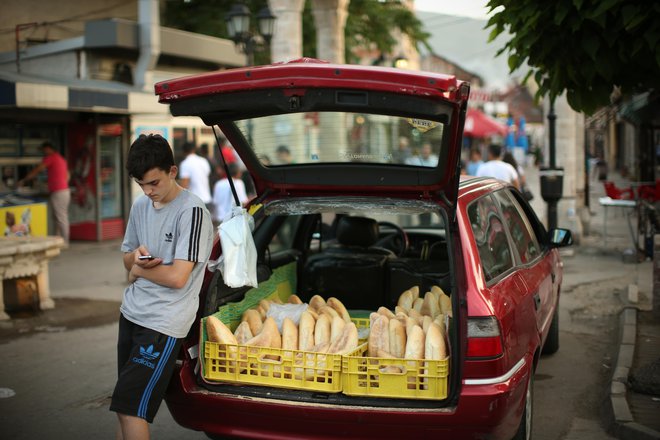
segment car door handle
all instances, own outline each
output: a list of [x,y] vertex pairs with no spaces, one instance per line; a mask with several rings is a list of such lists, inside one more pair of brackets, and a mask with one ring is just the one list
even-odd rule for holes
[[534,299],[535,309],[537,312],[541,304],[541,298],[539,292],[537,292],[533,294]]

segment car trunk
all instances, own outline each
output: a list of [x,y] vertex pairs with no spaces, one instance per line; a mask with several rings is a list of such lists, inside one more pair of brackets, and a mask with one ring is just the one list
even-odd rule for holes
[[[334,65],[312,60],[299,60],[288,63],[223,71],[162,82],[155,86],[161,102],[169,104],[172,115],[200,116],[213,130],[221,144],[220,131],[236,150],[253,181],[257,196],[249,205],[257,224],[253,235],[258,255],[258,288],[227,288],[218,272],[202,297],[201,320],[194,329],[202,358],[199,383],[210,392],[309,403],[375,407],[438,408],[454,404],[460,383],[459,325],[466,327],[465,318],[459,314],[460,272],[456,218],[462,132],[470,86],[452,76],[379,67]],[[438,362],[360,364],[364,350],[335,357],[315,355],[311,383],[282,380],[287,373],[294,377],[298,364],[280,365],[288,355],[264,350],[260,359],[252,361],[261,368],[241,377],[241,370],[250,371],[251,365],[238,358],[208,359],[231,355],[230,349],[206,343],[205,318],[213,314],[234,330],[246,309],[256,308],[264,297],[284,302],[294,293],[307,303],[316,295],[339,298],[362,328],[371,326],[370,313],[386,306],[393,314],[401,293],[416,286],[422,299],[434,286],[450,296],[452,318],[442,321],[450,356]],[[413,245],[398,252],[396,236],[403,226]],[[356,369],[357,384],[352,389],[345,370]],[[362,226],[378,224],[377,238]],[[379,248],[390,244],[392,256]],[[374,239],[365,245],[366,235]],[[333,362],[333,371],[324,371]],[[341,225],[349,224],[347,234]],[[207,345],[217,352],[209,354]]]

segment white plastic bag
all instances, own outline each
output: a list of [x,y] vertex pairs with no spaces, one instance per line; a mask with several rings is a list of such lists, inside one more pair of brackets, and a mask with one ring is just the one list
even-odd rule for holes
[[219,230],[222,251],[222,255],[218,263],[226,285],[233,288],[248,286],[257,287],[258,283],[256,270],[257,264],[257,256],[256,249],[251,232],[254,228],[254,221],[251,215],[243,208],[235,206],[229,219],[220,223]]
[[285,318],[289,318],[297,325],[299,324],[300,318],[303,312],[307,310],[308,306],[306,303],[300,304],[283,304],[271,303],[269,309],[266,314],[267,317],[272,317],[275,321],[280,332],[282,332],[282,326]]

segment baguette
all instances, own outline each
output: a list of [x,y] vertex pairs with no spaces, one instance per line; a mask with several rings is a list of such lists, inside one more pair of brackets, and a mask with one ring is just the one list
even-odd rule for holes
[[413,301],[419,298],[420,289],[419,286],[414,286],[409,289],[412,295],[413,299]]
[[301,314],[298,330],[299,330],[298,344],[299,342],[299,350],[303,350],[306,351],[311,350],[314,346],[314,335],[315,319],[310,312],[306,311]]
[[247,321],[244,321],[239,324],[234,333],[238,344],[244,344],[254,336]]
[[246,342],[245,344],[260,347],[281,348],[282,344],[282,340],[275,321],[271,316],[264,321],[261,332]]
[[393,355],[398,358],[403,358],[405,353],[406,341],[406,336],[404,327],[399,320],[395,319],[389,319],[389,338],[390,350]]
[[425,334],[428,330],[433,321],[433,320],[430,316],[424,315],[426,316],[423,316],[422,328]]
[[440,313],[440,307],[436,295],[430,292],[427,292],[424,297],[420,312],[422,315],[426,315],[432,318],[436,316]]
[[302,301],[298,295],[294,294],[293,294],[291,295],[290,295],[287,301],[287,303],[292,304],[302,304]]
[[424,358],[428,360],[441,360],[447,358],[447,350],[443,335],[439,325],[433,322],[430,326],[426,335],[425,343]]
[[392,311],[385,307],[382,306],[378,308],[377,313],[386,316],[390,319],[391,319],[395,318],[395,314]]
[[399,297],[397,305],[406,311],[410,310],[412,308],[414,300],[412,292],[410,290],[406,290]]
[[330,342],[331,336],[331,320],[328,315],[322,313],[316,321],[314,331],[314,344],[318,345],[325,342]]
[[355,323],[349,322],[343,328],[342,332],[336,340],[331,343],[328,349],[328,353],[346,354],[356,349],[358,345],[358,331]]
[[282,350],[298,350],[298,328],[295,324],[291,319],[287,317],[283,320],[282,327]]
[[308,304],[309,304],[309,308],[313,309],[318,312],[319,309],[326,304],[325,300],[319,295],[314,295],[310,300]]
[[408,310],[410,310],[411,309],[407,309],[407,310],[401,306],[397,306],[399,305],[395,306],[395,311],[394,309],[395,316],[402,314],[406,316],[408,315]]
[[207,337],[210,342],[214,342],[224,344],[237,344],[236,338],[229,328],[217,318],[213,316],[208,316],[206,319],[206,323]]
[[418,298],[413,301],[412,311],[413,309],[421,314],[421,311],[423,303],[424,302],[422,298]]
[[327,305],[336,311],[341,318],[347,323],[351,321],[350,315],[345,307],[341,301],[334,297],[332,297],[327,300]]
[[262,328],[263,324],[260,314],[256,309],[248,309],[243,313],[241,321],[243,322],[247,322],[250,328],[252,335],[256,335],[260,333]]
[[334,317],[336,318],[333,318],[331,323],[330,340],[331,342],[337,339],[343,330],[343,329],[346,324],[344,320],[339,317]]
[[370,357],[376,357],[379,349],[390,353],[389,338],[389,319],[385,316],[377,314],[371,327],[368,341],[368,353]]
[[447,315],[452,316],[452,308],[451,301],[450,297],[443,293],[440,297],[440,308],[442,313]]
[[407,338],[406,346],[404,355],[405,359],[423,359],[424,355],[425,343],[425,336],[423,331],[421,327],[415,324],[412,328]]
[[336,316],[341,317],[337,311],[333,308],[327,305],[325,305],[318,309],[319,317],[324,314],[329,315],[330,319],[334,318]]

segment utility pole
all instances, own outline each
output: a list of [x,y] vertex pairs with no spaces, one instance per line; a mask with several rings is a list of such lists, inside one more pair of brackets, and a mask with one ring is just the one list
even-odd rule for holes
[[548,121],[549,161],[549,167],[540,169],[541,193],[542,197],[547,203],[547,224],[549,231],[557,227],[557,205],[562,196],[563,188],[563,179],[564,169],[556,167],[556,115],[554,105],[554,97],[550,97],[549,110],[547,117]]

